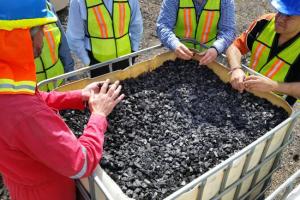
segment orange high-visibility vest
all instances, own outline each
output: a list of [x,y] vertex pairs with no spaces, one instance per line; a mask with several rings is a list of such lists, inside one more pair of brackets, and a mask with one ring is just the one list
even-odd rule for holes
[[[30,34],[29,29],[16,29],[11,31],[0,30],[0,53],[1,51],[0,60],[0,94],[35,94],[36,83],[36,79],[34,57],[31,37]],[[22,42],[22,45],[19,43]]]

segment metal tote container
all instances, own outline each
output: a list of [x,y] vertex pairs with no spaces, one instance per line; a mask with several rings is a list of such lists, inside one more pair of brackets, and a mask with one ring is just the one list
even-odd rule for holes
[[[279,162],[282,150],[291,142],[291,131],[297,118],[300,114],[300,112],[294,114],[289,104],[277,95],[269,93],[253,93],[255,95],[266,99],[275,105],[282,107],[289,113],[290,117],[260,138],[204,174],[165,198],[165,200],[177,199],[178,200],[207,200],[211,199],[215,200],[219,199],[223,200],[244,199],[257,199],[266,189],[272,175],[279,166]],[[134,78],[146,72],[152,71],[162,65],[165,60],[176,60],[175,54],[171,52],[167,52],[154,57],[154,58],[131,66],[123,70],[115,71],[93,79],[87,78],[63,86],[56,89],[58,91],[65,91],[83,88],[88,84],[94,81],[104,80],[108,78],[112,81],[130,78]],[[91,199],[104,200],[102,199],[116,200],[131,199],[124,194],[120,188],[106,173],[99,165],[94,174],[88,179],[79,180],[82,186],[89,191]],[[103,63],[92,66],[50,79],[41,83],[43,84],[83,73],[93,69],[125,59],[131,58],[142,53],[152,50],[161,46],[157,46],[152,48],[147,49]],[[225,84],[229,81],[228,69],[219,63],[214,62],[208,65]],[[251,71],[247,67],[246,70]]]

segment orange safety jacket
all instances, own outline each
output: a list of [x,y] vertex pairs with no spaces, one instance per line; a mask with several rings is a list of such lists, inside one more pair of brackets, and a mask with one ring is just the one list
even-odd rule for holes
[[[31,37],[30,34],[29,29],[16,29],[12,31],[0,30],[0,50],[1,54],[0,59],[0,94],[34,94],[36,86],[36,79],[34,57]],[[19,43],[22,42],[22,45]]]

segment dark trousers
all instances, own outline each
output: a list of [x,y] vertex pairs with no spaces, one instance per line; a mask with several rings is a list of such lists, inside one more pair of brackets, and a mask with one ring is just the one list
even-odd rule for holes
[[[91,78],[99,76],[110,72],[109,69],[109,65],[108,65],[92,70],[91,71]],[[127,59],[112,64],[112,70],[114,71],[123,69],[129,66],[129,60]],[[88,51],[88,53],[90,60],[90,65],[93,65],[99,63],[94,57],[91,51]],[[132,59],[132,63],[134,63],[136,57],[133,57]]]

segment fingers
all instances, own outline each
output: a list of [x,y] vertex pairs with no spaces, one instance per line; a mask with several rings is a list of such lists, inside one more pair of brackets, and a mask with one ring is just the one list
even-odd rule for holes
[[96,83],[98,84],[97,85],[99,89],[100,89],[105,82],[106,81],[100,81]]
[[114,92],[112,96],[111,96],[114,101],[119,95],[122,87],[123,86],[118,86],[118,87]]
[[193,56],[193,52],[189,50],[186,46],[185,47],[183,44],[182,49],[186,55],[187,55],[191,58]]
[[252,75],[250,76],[245,78],[245,81],[252,80],[258,80],[260,78],[257,76]]
[[201,66],[202,65],[206,65],[212,61],[213,60],[211,56],[210,55],[206,53],[202,59],[200,61]]
[[188,56],[189,55],[185,53],[182,49],[178,49],[177,51],[176,49],[176,55],[180,58],[186,60],[188,60],[192,58]]
[[237,76],[239,77],[235,77],[231,80],[231,84],[233,88],[237,90],[241,93],[243,92],[245,88],[243,80],[244,80],[244,76]]
[[234,82],[231,82],[232,87],[237,90],[241,93],[242,93],[245,88],[244,87],[243,82],[236,81],[232,81]]
[[119,84],[119,81],[115,81],[115,82],[116,83],[112,84],[107,93],[107,95],[111,97],[111,95],[112,97],[114,93]]
[[91,90],[90,95],[90,99],[93,99],[95,96],[95,94],[93,90]]
[[190,60],[192,58],[193,54],[193,52],[188,49],[185,45],[181,44],[176,48],[175,52],[178,57],[185,60]]
[[241,94],[244,90],[245,88],[244,82],[245,76],[241,76],[240,78],[239,76],[238,83],[238,89]]
[[102,94],[106,94],[107,93],[107,89],[110,81],[108,78],[103,84],[101,87],[100,93]]
[[201,63],[199,64],[206,65],[210,63],[215,60],[218,55],[218,53],[214,48],[210,48],[204,52],[204,57],[202,57],[202,58],[199,62]]
[[259,81],[257,80],[248,80],[244,82],[245,88],[249,89],[250,90],[256,90],[257,88],[258,83],[259,85]]
[[123,94],[119,96],[114,102],[114,106],[121,102],[124,98],[126,96]]
[[201,56],[204,56],[206,53],[206,51],[200,53],[196,53]]

